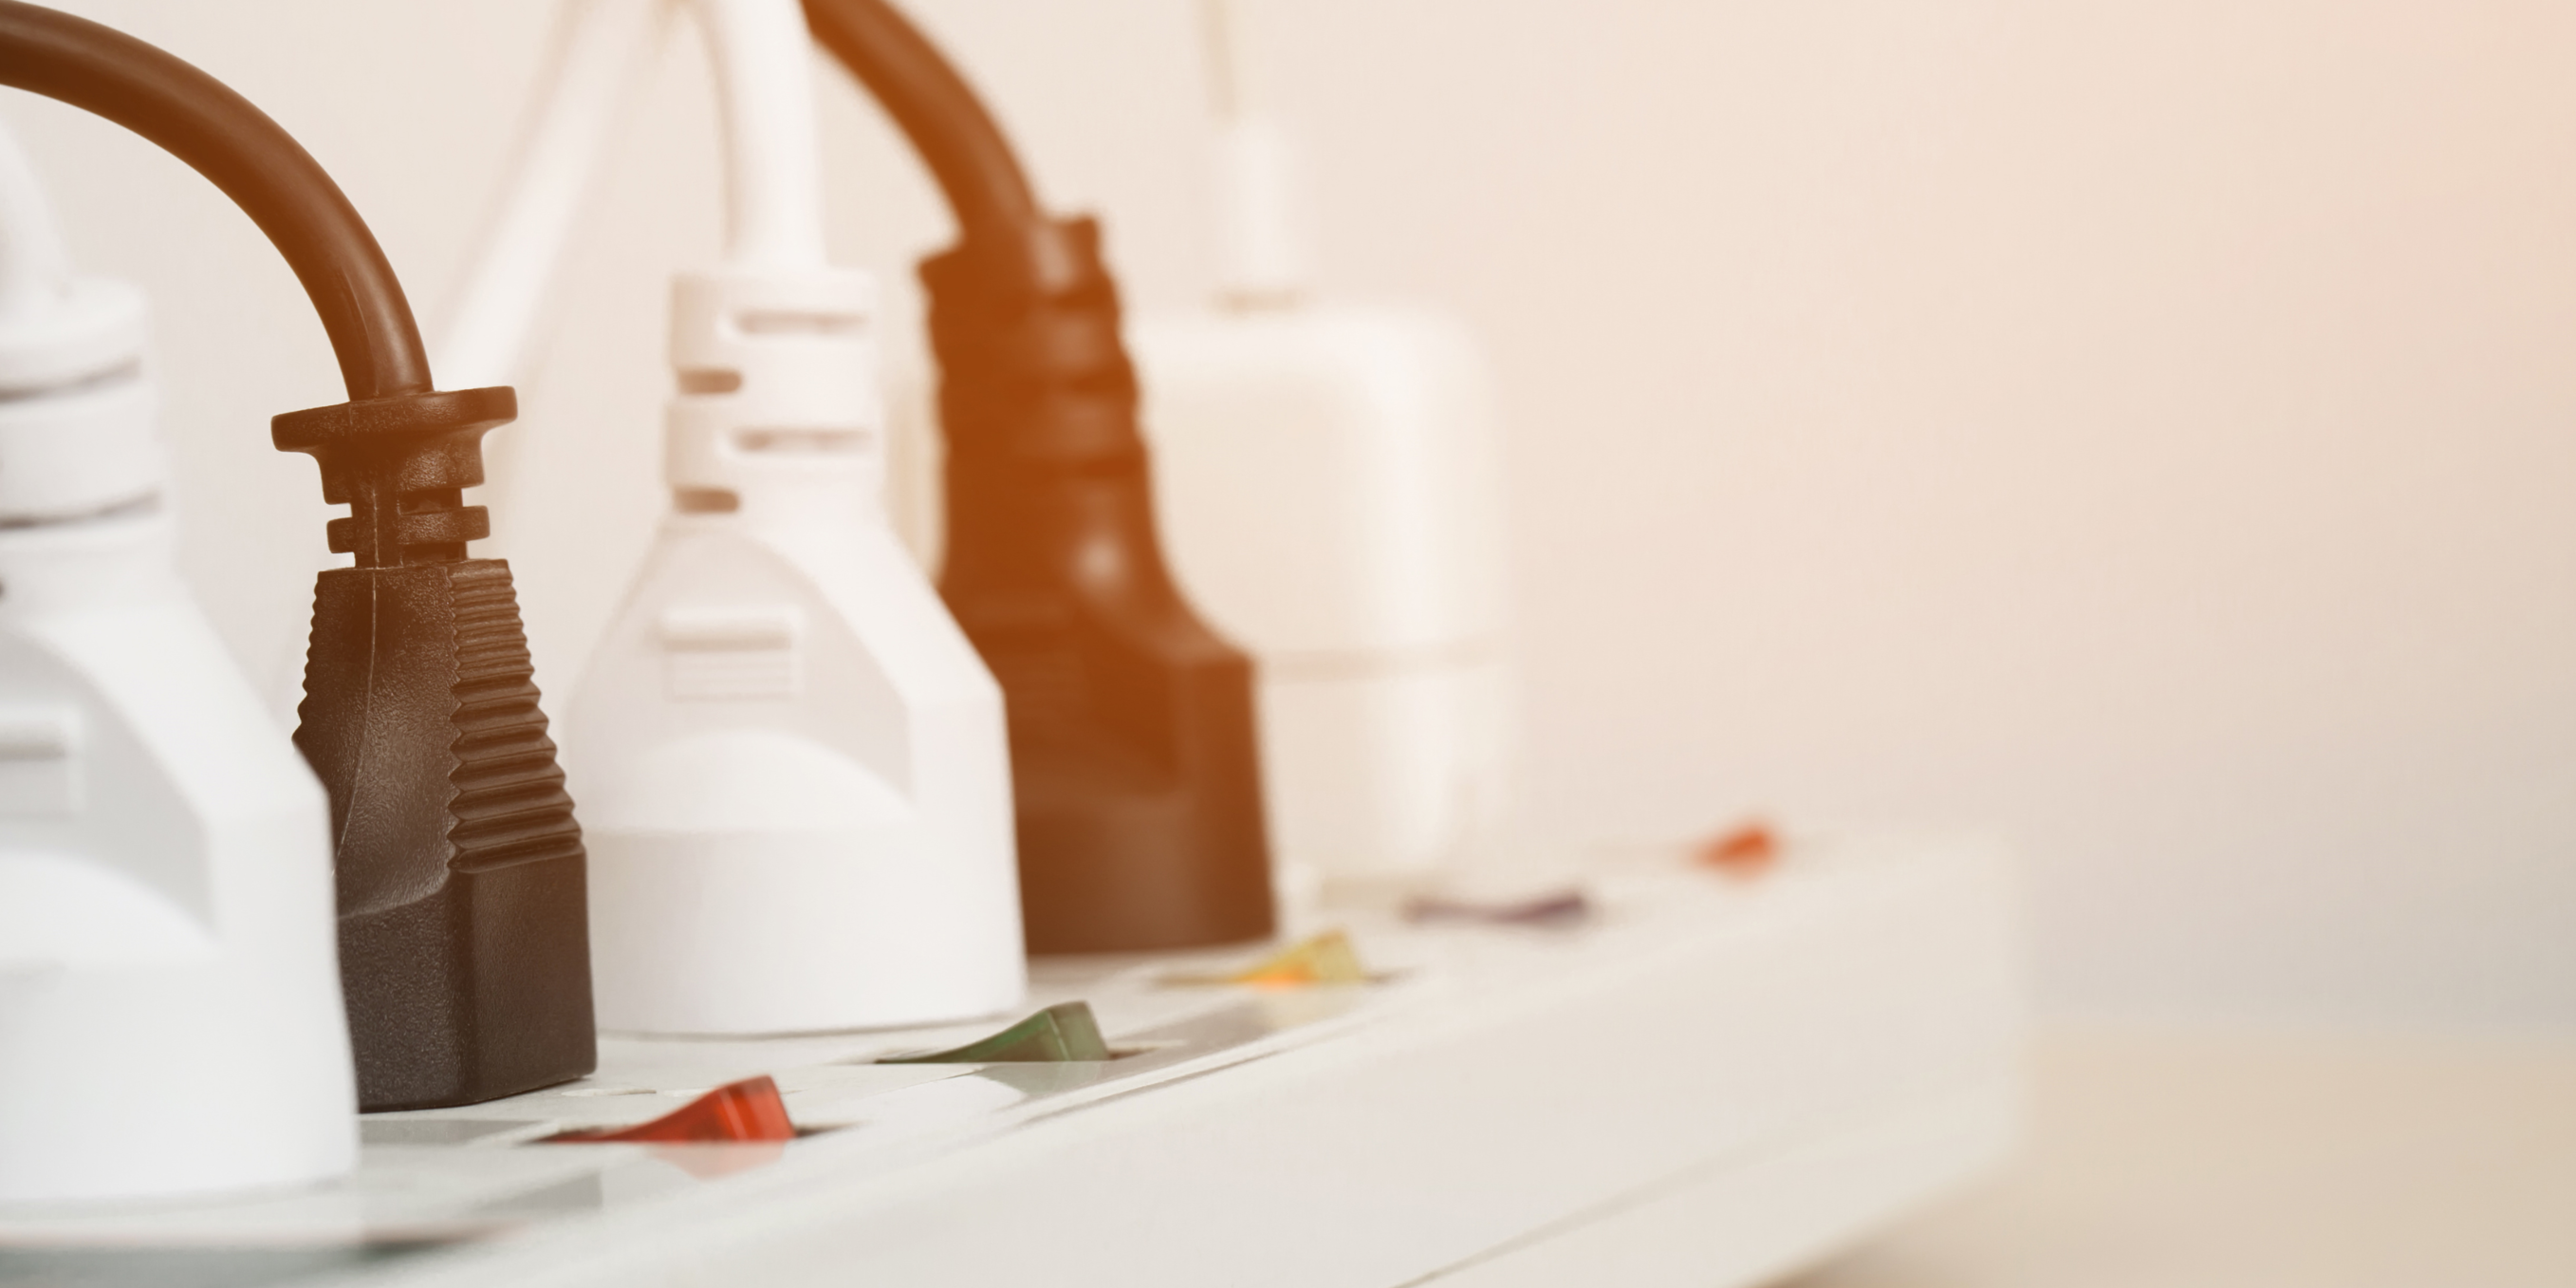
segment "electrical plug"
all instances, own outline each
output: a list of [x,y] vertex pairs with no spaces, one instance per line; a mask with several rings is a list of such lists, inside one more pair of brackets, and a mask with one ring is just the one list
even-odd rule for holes
[[309,1183],[347,1172],[357,1159],[350,1049],[333,951],[330,830],[325,792],[269,719],[178,576],[141,294],[123,283],[70,275],[41,193],[12,141],[0,135],[0,1203],[164,1197]]
[[1255,108],[1244,71],[1244,5],[1203,0],[1211,38],[1219,260],[1215,308],[1139,320],[1133,349],[1155,406],[1145,425],[1159,465],[1157,508],[1178,578],[1217,626],[1257,658],[1264,779],[1277,858],[1286,889],[1404,886],[1490,850],[1501,829],[1511,763],[1512,668],[1507,633],[1500,446],[1487,370],[1470,333],[1433,309],[1319,304],[1311,298],[1292,153],[1282,129]]
[[1136,428],[1137,384],[1120,338],[1117,291],[1100,260],[1094,222],[1045,222],[1016,243],[970,241],[923,264],[945,437],[946,555],[940,590],[1003,686],[1010,718],[1024,913],[1032,952],[1146,950],[1240,941],[1269,935],[1274,922],[1248,657],[1211,631],[1184,600],[1162,561],[1146,447]]
[[675,503],[574,698],[566,754],[584,786],[592,860],[593,948],[602,1025],[624,1031],[739,1034],[943,1023],[1017,1006],[1025,986],[1011,832],[1011,776],[1000,691],[882,515],[882,419],[873,382],[872,281],[857,271],[802,268],[685,274],[674,288],[672,357],[683,389],[669,407],[666,468]]
[[327,173],[273,119],[199,68],[117,30],[36,5],[0,0],[0,81],[108,118],[149,139],[211,180],[260,227],[303,284],[336,353],[349,402],[274,418],[272,442],[317,458],[327,499],[352,509],[329,528],[333,550],[356,555],[356,565],[320,576],[298,744],[328,790],[339,908],[340,951],[361,1108],[391,1109],[472,1103],[582,1076],[594,1066],[580,840],[538,703],[506,563],[467,558],[467,544],[489,531],[481,508],[461,505],[461,489],[481,481],[479,436],[516,412],[509,388],[437,392],[406,294],[371,231]]
[[1001,683],[1009,715],[1023,913],[1032,952],[1146,950],[1261,939],[1275,923],[1248,657],[1205,626],[1171,580],[1156,533],[1148,452],[1136,428],[1137,382],[1119,334],[1119,301],[1092,221],[1046,218],[1007,140],[954,66],[885,0],[803,0],[815,36],[869,88],[918,150],[957,215],[958,246],[923,263],[944,436],[947,534],[940,592]]
[[540,703],[507,562],[466,557],[467,542],[489,534],[484,508],[462,505],[461,490],[480,482],[479,436],[515,416],[515,394],[505,387],[369,399],[275,417],[272,436],[279,449],[312,454],[320,464],[325,500],[352,508],[329,526],[332,551],[355,555],[355,565],[319,574],[297,743],[329,788],[337,838],[340,945],[362,1101],[370,1111],[474,1103],[581,1077],[594,1066],[584,850]]

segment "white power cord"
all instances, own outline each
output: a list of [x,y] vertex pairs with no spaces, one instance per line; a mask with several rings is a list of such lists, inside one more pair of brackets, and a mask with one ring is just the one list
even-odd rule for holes
[[[566,247],[591,191],[601,159],[632,106],[676,0],[571,0],[549,66],[541,73],[542,99],[510,172],[505,201],[489,223],[434,357],[434,366],[453,387],[503,384],[522,377]],[[793,6],[739,6],[704,0],[697,4],[717,77],[726,130],[729,261],[746,266],[810,267],[823,263],[822,204],[810,74],[799,56],[781,57],[781,49],[807,49],[803,18]]]
[[800,7],[775,0],[694,0],[709,43],[726,132],[729,264],[744,269],[815,269],[825,264],[818,135],[811,70],[812,48]]
[[[642,85],[642,73],[659,44],[673,0],[570,0],[550,64],[540,77],[544,98],[510,172],[506,200],[487,227],[448,326],[434,349],[434,367],[451,388],[509,384],[521,376],[565,246],[579,219],[599,162]],[[505,444],[516,436],[506,433],[492,443]]]
[[62,245],[49,203],[25,156],[13,138],[0,139],[0,326],[54,309],[72,277],[70,261]]

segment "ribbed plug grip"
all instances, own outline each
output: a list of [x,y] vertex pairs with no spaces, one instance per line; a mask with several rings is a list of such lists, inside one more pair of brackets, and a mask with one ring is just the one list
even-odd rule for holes
[[476,561],[336,569],[320,574],[297,743],[329,790],[336,840],[341,959],[362,1108],[372,1111],[475,1103],[581,1077],[594,1067],[583,845],[542,712],[506,563]]

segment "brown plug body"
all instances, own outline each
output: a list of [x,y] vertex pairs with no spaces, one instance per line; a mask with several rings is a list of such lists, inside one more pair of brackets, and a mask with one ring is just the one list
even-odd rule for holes
[[489,534],[484,510],[462,505],[462,489],[482,482],[479,436],[516,415],[512,390],[493,388],[372,399],[276,417],[276,446],[317,456],[327,500],[351,505],[351,515],[331,522],[332,550],[356,555],[356,565],[319,575],[297,744],[330,792],[342,966],[362,1109],[371,1111],[473,1104],[581,1077],[596,1067],[589,973],[584,847],[543,716],[507,563],[466,557],[467,542]]

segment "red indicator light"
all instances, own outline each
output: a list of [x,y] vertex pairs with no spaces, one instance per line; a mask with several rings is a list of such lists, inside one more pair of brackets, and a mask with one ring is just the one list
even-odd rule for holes
[[646,1123],[628,1128],[565,1132],[546,1139],[553,1143],[723,1143],[787,1141],[796,1135],[775,1082],[765,1074],[718,1087],[672,1113]]
[[1768,870],[1777,860],[1782,849],[1781,841],[1767,823],[1758,820],[1744,824],[1705,843],[1698,850],[1695,857],[1699,863],[1741,877],[1757,876]]

